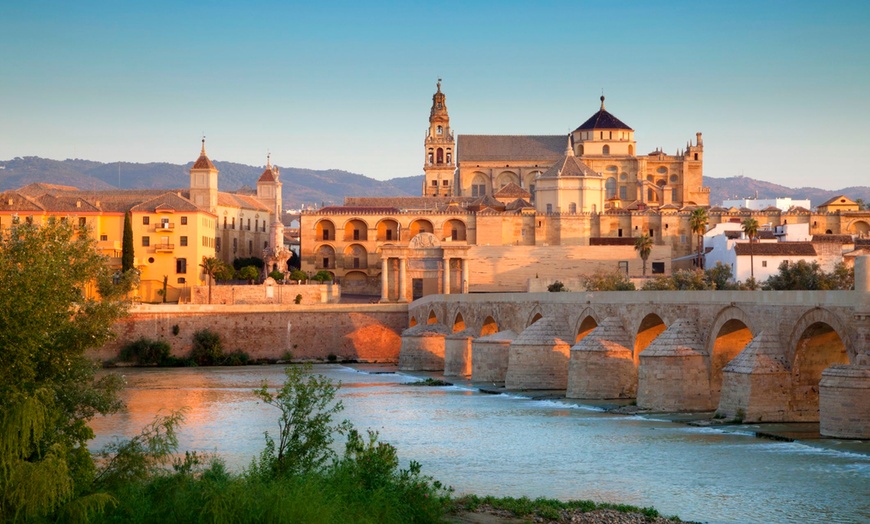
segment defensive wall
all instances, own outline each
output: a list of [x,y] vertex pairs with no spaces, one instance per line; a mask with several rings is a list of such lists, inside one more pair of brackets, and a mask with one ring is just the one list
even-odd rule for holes
[[865,256],[856,265],[856,291],[653,291],[473,294],[429,295],[409,306],[409,328],[403,334],[400,368],[410,370],[445,370],[445,374],[470,374],[472,379],[504,383],[507,389],[564,389],[570,399],[636,398],[639,407],[657,411],[717,411],[722,416],[750,421],[820,421],[823,435],[870,439],[870,264]]
[[295,359],[326,359],[332,354],[341,359],[351,359],[366,362],[397,362],[401,344],[400,333],[407,325],[407,304],[392,304],[242,305],[188,305],[159,304],[133,306],[128,317],[118,322],[114,327],[117,337],[101,348],[89,352],[89,356],[105,361],[115,359],[123,345],[140,337],[169,341],[173,356],[187,356],[192,348],[192,336],[197,330],[208,329],[220,334],[225,351],[240,349],[256,359],[281,359],[291,355]]

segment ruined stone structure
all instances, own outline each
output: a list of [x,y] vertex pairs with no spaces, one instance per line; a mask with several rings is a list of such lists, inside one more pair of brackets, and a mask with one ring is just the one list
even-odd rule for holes
[[[718,411],[722,416],[756,422],[820,421],[823,435],[870,438],[868,410],[870,386],[870,256],[856,260],[856,291],[742,291],[547,293],[428,296],[409,305],[409,324],[429,334],[424,345],[403,335],[402,362],[427,361],[427,369],[470,370],[472,381],[502,382],[510,389],[565,389],[568,397],[581,399],[636,398],[639,407],[657,411]],[[445,351],[451,333],[472,337],[470,357],[465,350]]]

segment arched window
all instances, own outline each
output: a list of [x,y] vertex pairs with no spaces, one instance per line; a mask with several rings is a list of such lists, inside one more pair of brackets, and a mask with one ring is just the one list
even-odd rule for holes
[[615,177],[608,177],[605,183],[606,195],[606,199],[616,198],[616,191],[617,185]]
[[443,131],[443,127],[439,125],[438,127],[437,125],[437,133],[438,135],[442,135]]
[[629,145],[628,148],[628,154],[630,155],[634,155],[634,147],[633,145]]
[[610,146],[608,145],[604,145],[602,149],[602,154],[605,155],[609,155],[610,153]]
[[437,164],[439,164],[443,163],[444,150],[442,148],[438,148],[436,154]]
[[569,205],[569,212],[572,213],[572,214],[577,212],[577,204],[573,202],[572,201]]

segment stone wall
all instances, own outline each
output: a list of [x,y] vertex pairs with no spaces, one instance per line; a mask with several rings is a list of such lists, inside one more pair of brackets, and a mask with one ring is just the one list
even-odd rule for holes
[[[274,304],[295,305],[296,295],[303,295],[300,304],[304,305],[315,304],[334,304],[339,302],[341,293],[340,287],[331,283],[319,284],[264,284],[258,285],[213,285],[211,305],[241,305]],[[209,301],[209,286],[197,286],[190,289],[190,303],[208,305]]]
[[[280,359],[290,355],[295,359],[326,359],[332,354],[339,358],[370,362],[397,362],[402,342],[400,334],[407,325],[407,305],[361,305],[271,306],[173,305],[138,305],[131,309],[131,314],[113,327],[118,337],[101,348],[88,352],[91,357],[105,361],[116,358],[122,345],[141,337],[155,338],[169,342],[174,356],[186,356],[191,352],[193,335],[197,330],[208,329],[220,333],[225,351],[240,349],[256,359]],[[178,335],[172,334],[177,325]]]

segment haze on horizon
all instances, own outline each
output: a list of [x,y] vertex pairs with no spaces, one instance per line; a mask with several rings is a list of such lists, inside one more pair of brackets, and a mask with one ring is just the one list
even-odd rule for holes
[[597,110],[603,89],[608,110],[635,129],[640,154],[660,147],[672,154],[701,130],[705,141],[705,176],[719,177],[742,175],[794,187],[811,186],[833,189],[870,183],[867,167],[870,71],[870,3],[844,0],[831,8],[816,2],[660,2],[610,3],[444,2],[437,4],[335,2],[319,3],[253,2],[242,7],[229,2],[156,2],[141,4],[110,2],[8,2],[0,5],[0,102],[0,161],[20,156],[137,162],[190,162],[197,157],[203,133],[210,158],[262,166],[269,150],[276,165],[319,169],[342,169],[382,180],[422,174],[424,134],[436,81],[440,76],[456,134],[557,134],[570,132]]

